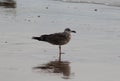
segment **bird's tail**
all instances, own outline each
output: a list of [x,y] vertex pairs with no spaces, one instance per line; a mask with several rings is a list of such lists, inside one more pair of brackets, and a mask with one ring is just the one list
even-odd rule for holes
[[31,38],[39,41],[42,41],[41,38],[42,37],[33,37]]
[[46,41],[46,36],[48,35],[43,35],[39,37],[33,37],[31,38],[39,41]]

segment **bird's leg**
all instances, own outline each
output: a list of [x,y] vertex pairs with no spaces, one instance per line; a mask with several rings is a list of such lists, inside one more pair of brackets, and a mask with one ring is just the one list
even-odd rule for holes
[[59,62],[61,62],[61,45],[59,45]]
[[61,45],[59,45],[60,51],[61,54],[65,54],[65,53],[61,51]]

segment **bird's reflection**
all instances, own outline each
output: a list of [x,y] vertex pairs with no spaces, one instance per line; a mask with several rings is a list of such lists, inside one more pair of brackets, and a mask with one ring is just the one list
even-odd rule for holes
[[63,77],[62,78],[66,79],[70,79],[71,69],[70,68],[70,64],[69,66],[70,62],[66,61],[51,61],[47,63],[40,66],[37,66],[32,69],[34,69],[46,71],[49,73],[59,73],[63,74]]

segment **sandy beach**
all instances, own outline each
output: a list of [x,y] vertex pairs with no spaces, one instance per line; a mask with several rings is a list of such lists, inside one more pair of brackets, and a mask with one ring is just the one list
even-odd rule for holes
[[[8,8],[0,7],[0,81],[119,81],[120,79],[119,74],[120,76],[120,7],[116,6],[105,5],[88,3],[83,3],[67,2],[64,0],[61,1],[57,0],[17,0],[17,8]],[[32,36],[39,36],[43,34],[49,34],[59,32],[63,32],[65,28],[69,28],[75,30],[76,30],[77,34],[72,34],[72,38],[70,42],[66,45],[62,46],[62,51],[66,54],[62,54],[62,65],[60,70],[55,70],[57,69],[52,67],[59,65],[56,61],[58,60],[58,46],[49,44],[49,43],[32,40]],[[40,67],[40,69],[34,69],[36,67]],[[47,69],[41,69],[41,68],[46,68],[47,65]],[[120,1],[114,0],[118,3]],[[54,65],[51,66],[52,62]],[[56,71],[61,71],[59,72]]]

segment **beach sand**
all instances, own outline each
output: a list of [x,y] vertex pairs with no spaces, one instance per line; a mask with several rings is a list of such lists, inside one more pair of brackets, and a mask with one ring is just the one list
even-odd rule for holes
[[[82,81],[119,81],[120,79],[119,74],[120,76],[120,7],[109,6],[96,4],[80,3],[70,3],[57,1],[45,0],[39,0],[35,2],[32,0],[17,0],[17,8],[11,9],[13,8],[6,8],[0,7],[0,81],[67,81]],[[66,54],[62,54],[62,60],[64,65],[67,69],[66,70],[68,74],[69,78],[64,77],[64,72],[58,73],[54,71],[57,71],[52,69],[52,71],[47,68],[46,70],[38,69],[32,69],[39,66],[42,67],[46,64],[51,62],[55,63],[58,58],[58,46],[49,44],[49,43],[32,40],[32,36],[39,36],[43,34],[49,34],[64,31],[65,28],[70,28],[76,30],[77,34],[72,34],[72,38],[70,42],[66,45],[62,46],[62,51]]]

